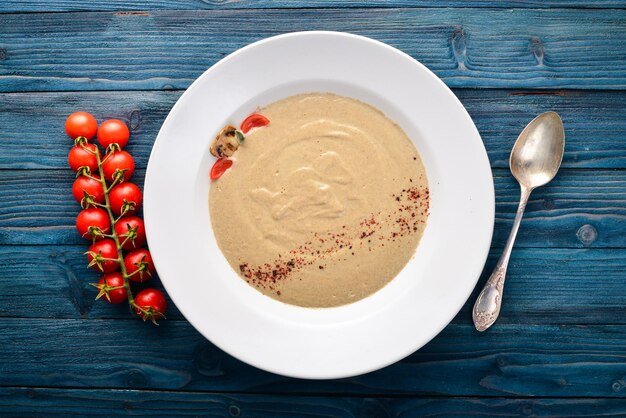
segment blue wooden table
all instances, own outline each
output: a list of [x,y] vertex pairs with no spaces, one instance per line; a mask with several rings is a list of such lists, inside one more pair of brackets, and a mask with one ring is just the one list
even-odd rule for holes
[[[331,416],[349,417],[502,415],[553,416],[626,416],[626,2],[614,0],[512,0],[496,3],[485,0],[398,0],[365,2],[360,0],[92,0],[88,3],[69,0],[3,0],[0,4],[0,416],[138,415],[169,416],[176,414],[242,417]],[[98,277],[85,268],[85,243],[75,233],[74,218],[79,210],[71,195],[72,174],[65,162],[70,143],[63,131],[64,118],[75,110],[88,110],[102,120],[115,116],[127,121],[133,132],[128,150],[137,158],[136,181],[141,184],[151,146],[165,116],[186,87],[205,70],[227,54],[255,40],[284,32],[315,29],[349,31],[387,42],[421,61],[452,87],[473,118],[483,138],[493,168],[497,205],[495,233],[486,273],[494,266],[512,222],[520,191],[508,172],[508,153],[519,132],[534,115],[553,109],[564,117],[567,141],[562,170],[554,182],[532,194],[512,258],[503,310],[497,325],[482,335],[473,330],[469,302],[449,326],[427,346],[397,364],[367,375],[334,381],[302,381],[265,373],[231,358],[200,336],[172,305],[167,320],[158,328],[132,318],[127,309],[95,301],[90,283]]]

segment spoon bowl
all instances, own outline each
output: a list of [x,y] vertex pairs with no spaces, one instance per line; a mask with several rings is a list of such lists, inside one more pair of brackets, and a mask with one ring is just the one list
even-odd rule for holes
[[563,124],[559,115],[554,112],[547,112],[538,116],[529,123],[521,133],[515,143],[509,159],[510,170],[521,186],[531,190],[535,188],[546,184],[554,178],[561,164],[565,143],[565,136]]

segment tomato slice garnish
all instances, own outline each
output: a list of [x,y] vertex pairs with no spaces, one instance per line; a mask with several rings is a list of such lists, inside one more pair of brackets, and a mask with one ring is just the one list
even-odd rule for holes
[[213,180],[219,179],[224,173],[227,170],[233,165],[233,161],[225,158],[219,158],[214,164],[210,172],[210,179]]
[[253,113],[244,120],[241,125],[240,129],[244,134],[255,128],[266,126],[270,123],[269,119],[262,115],[257,113]]

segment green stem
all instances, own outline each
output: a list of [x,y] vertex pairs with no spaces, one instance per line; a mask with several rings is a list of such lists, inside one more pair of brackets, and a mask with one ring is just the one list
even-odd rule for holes
[[129,238],[127,235],[124,239],[124,241],[122,241],[120,245],[123,246],[125,245]]
[[107,258],[103,257],[99,260],[106,261],[119,261],[119,257],[118,259],[112,258]]
[[117,176],[109,186],[108,189],[105,189],[105,192],[107,196],[108,194],[113,188],[115,186],[119,183],[120,178],[118,177]]
[[125,212],[123,213],[118,217],[115,220],[115,224],[117,224],[121,218],[125,215]]
[[109,196],[110,189],[109,189],[102,171],[102,165],[103,161],[101,159],[99,149],[97,148],[96,155],[100,176],[99,180],[103,186],[105,201],[105,208],[109,216],[112,231],[111,234],[116,246],[118,254],[118,260],[123,278],[124,282],[124,288],[126,289],[127,293],[128,302],[131,308],[135,307],[134,298],[131,290],[129,278],[124,262],[123,255],[123,250],[118,236],[115,230],[116,219],[111,208]]
[[143,272],[141,269],[138,269],[136,270],[132,273],[127,276],[130,277],[131,277],[140,273]]

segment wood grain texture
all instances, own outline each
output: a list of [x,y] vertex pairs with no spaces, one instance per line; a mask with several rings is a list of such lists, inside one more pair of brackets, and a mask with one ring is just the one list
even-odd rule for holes
[[591,326],[499,325],[479,335],[471,325],[451,325],[422,349],[399,362],[376,372],[352,378],[329,381],[311,381],[286,378],[261,371],[238,361],[219,350],[183,321],[167,321],[157,328],[139,321],[100,320],[96,321],[4,318],[0,335],[0,379],[2,386],[84,387],[146,389],[150,388],[263,393],[360,394],[373,395],[519,396],[576,397],[622,397],[626,394],[625,375],[626,326]]
[[116,11],[125,10],[134,11],[157,10],[245,9],[306,8],[371,8],[450,7],[525,8],[624,8],[625,4],[621,1],[611,0],[595,0],[591,1],[573,0],[551,0],[547,1],[529,0],[509,0],[505,1],[483,0],[449,0],[433,2],[429,0],[292,0],[117,0],[93,0],[89,2],[78,2],[71,0],[45,0],[34,3],[30,0],[4,0],[0,5],[0,13],[33,12],[88,11]]
[[[583,171],[563,169],[554,181],[547,186],[537,189],[531,197],[516,244],[517,248],[526,247],[626,247],[626,171],[588,170]],[[81,209],[71,195],[73,172],[68,170],[4,170],[0,175],[0,231],[0,244],[84,244],[88,242],[76,234],[75,217]],[[512,223],[519,199],[519,187],[507,169],[494,169],[494,177],[496,196],[496,221],[493,245],[500,248],[505,243]],[[142,187],[145,170],[137,170],[132,180]]]
[[[214,416],[307,417],[538,416],[626,416],[626,150],[626,2],[613,0],[506,0],[444,0],[435,6],[430,0],[310,0],[94,0],[86,3],[67,0],[7,0],[0,2],[0,170],[0,416]],[[495,175],[497,215],[493,247],[481,281],[492,269],[509,230],[519,193],[507,169],[510,147],[524,125],[537,114],[552,109],[563,115],[568,140],[562,171],[554,182],[533,194],[511,261],[502,314],[496,327],[480,335],[471,326],[470,309],[477,290],[450,325],[425,347],[396,364],[367,375],[332,381],[306,381],[281,377],[255,369],[227,355],[199,334],[170,302],[169,319],[158,328],[134,319],[127,307],[94,302],[95,290],[88,285],[99,276],[85,268],[83,255],[88,243],[77,238],[73,224],[78,207],[70,195],[72,175],[65,163],[70,142],[63,132],[63,119],[74,110],[90,110],[101,120],[116,116],[128,122],[132,131],[130,151],[137,159],[136,183],[142,184],[149,153],[161,123],[184,89],[202,72],[229,53],[253,41],[280,33],[314,29],[338,30],[367,35],[397,47],[424,63],[455,90],[481,132]]]
[[[133,315],[129,311],[127,304],[111,305],[103,301],[94,301],[97,291],[89,284],[97,282],[100,276],[97,272],[87,268],[84,253],[88,246],[0,246],[0,317],[86,318],[84,319],[110,318],[132,319]],[[182,316],[168,296],[168,306],[167,319],[172,320],[182,320]],[[144,285],[132,283],[133,288],[136,292],[145,287],[154,287],[164,290],[156,276]]]
[[164,417],[179,416],[284,418],[309,417],[357,418],[394,417],[410,418],[449,417],[465,417],[469,415],[479,417],[510,417],[523,415],[536,417],[571,418],[596,416],[609,417],[621,417],[626,415],[626,399],[569,399],[565,398],[549,399],[536,398],[518,399],[470,398],[405,398],[322,396],[288,396],[157,391],[24,388],[0,388],[0,413],[4,417],[43,416],[47,417],[88,416],[115,416]]
[[337,30],[365,35],[391,44],[418,59],[452,87],[527,88],[622,89],[626,87],[626,51],[620,34],[626,32],[626,10],[532,9],[507,10],[434,8],[425,12],[421,9],[292,9],[244,10],[154,11],[138,13],[85,12],[81,13],[0,14],[0,91],[101,90],[131,90],[185,88],[207,68],[229,53],[251,42],[276,34],[304,30]]
[[[553,90],[541,91],[455,89],[455,93],[470,113],[484,141],[493,168],[508,168],[508,157],[514,141],[527,123],[538,114],[550,110],[558,111],[564,120],[567,142],[563,164],[566,168],[626,168],[626,92]],[[129,124],[132,134],[129,150],[136,159],[138,167],[145,167],[154,140],[163,121],[182,92],[139,91],[129,92],[33,93],[0,95],[0,169],[12,168],[21,169],[67,168],[67,152],[71,142],[64,133],[63,122],[68,115],[77,110],[85,110],[93,113],[100,121],[114,117],[123,119]],[[211,139],[207,133],[207,142]]]
[[[622,249],[525,249],[519,248],[514,250],[509,269],[504,303],[498,324],[598,324],[609,323],[626,325],[626,307],[623,290],[626,286],[626,252]],[[99,274],[86,268],[83,246],[0,246],[0,317],[99,319],[106,318],[131,319],[131,315],[126,305],[112,306],[102,301],[94,301],[96,290],[88,284],[97,281]],[[453,322],[457,324],[471,324],[471,308],[479,290],[479,286]],[[495,264],[501,250],[492,250],[480,283],[484,282]],[[182,315],[168,298],[168,320],[183,320]],[[161,288],[158,277],[145,285]],[[135,289],[141,289],[140,285],[134,285]]]

